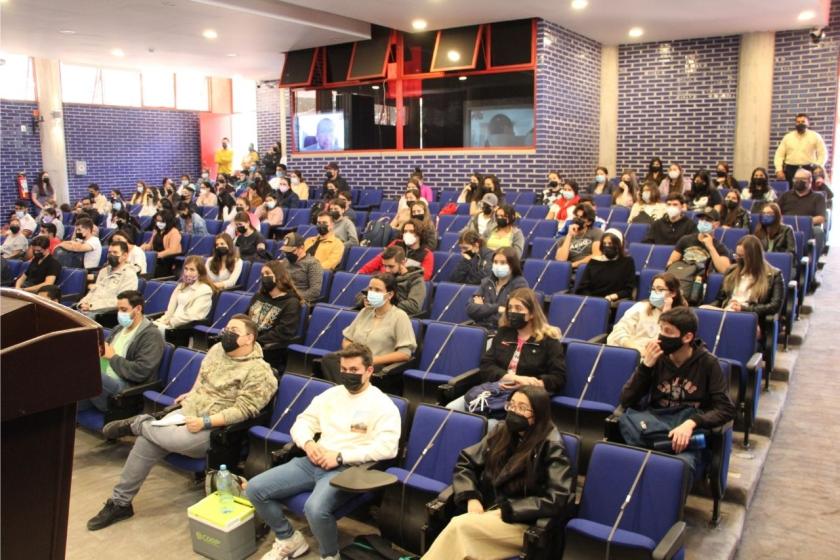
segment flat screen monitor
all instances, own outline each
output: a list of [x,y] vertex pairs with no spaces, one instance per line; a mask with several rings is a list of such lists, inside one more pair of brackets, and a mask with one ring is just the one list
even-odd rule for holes
[[296,116],[296,128],[298,139],[298,151],[337,151],[344,150],[344,113],[339,111],[330,113],[304,114]]
[[534,119],[534,110],[532,105],[501,105],[493,104],[471,105],[465,106],[465,137],[469,139],[469,147],[510,147],[529,146],[533,145]]

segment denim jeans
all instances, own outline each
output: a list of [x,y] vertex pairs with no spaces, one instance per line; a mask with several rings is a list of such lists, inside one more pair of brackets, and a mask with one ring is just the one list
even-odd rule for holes
[[334,555],[339,551],[337,523],[333,514],[335,510],[352,497],[351,493],[342,491],[330,485],[330,480],[344,470],[345,466],[328,471],[311,463],[307,457],[298,457],[284,464],[261,473],[249,481],[246,494],[260,516],[271,528],[280,540],[293,536],[294,529],[285,516],[281,500],[291,497],[306,491],[313,491],[304,506],[304,512],[312,532],[319,544],[320,556]]
[[116,378],[101,372],[102,391],[100,394],[92,398],[79,401],[77,408],[79,411],[88,409],[92,406],[103,412],[107,411],[108,400],[109,396],[116,394],[131,386],[129,383],[120,378]]

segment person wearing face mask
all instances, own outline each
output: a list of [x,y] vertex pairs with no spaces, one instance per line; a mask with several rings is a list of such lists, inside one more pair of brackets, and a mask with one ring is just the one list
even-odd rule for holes
[[517,256],[521,258],[524,252],[525,244],[525,237],[522,231],[514,225],[516,220],[516,212],[512,206],[505,204],[495,209],[495,226],[486,237],[487,246],[492,250],[496,250],[505,247],[511,247],[516,250]]
[[304,251],[319,261],[323,269],[333,271],[340,263],[344,253],[344,244],[341,240],[337,238],[333,232],[333,220],[332,215],[328,212],[320,212],[317,217],[317,235],[307,238],[304,243]]
[[48,202],[55,203],[55,191],[50,179],[48,172],[42,170],[39,174],[36,186],[33,190],[32,195],[32,202],[38,209],[42,210]]
[[467,315],[480,326],[492,332],[497,330],[500,316],[505,310],[511,292],[520,288],[528,288],[527,280],[523,277],[520,260],[515,250],[510,246],[496,251],[493,259],[490,276],[483,279],[467,307]]
[[415,202],[419,200],[423,200],[428,203],[428,200],[422,194],[420,181],[413,177],[407,180],[405,194],[398,200],[398,212],[408,211],[409,207],[408,202]]
[[22,272],[15,283],[15,288],[24,290],[33,293],[37,293],[43,286],[54,285],[61,272],[61,265],[49,252],[50,241],[47,237],[42,235],[35,238],[31,241],[30,245],[32,257],[28,268]]
[[812,191],[823,194],[826,200],[826,205],[828,210],[831,210],[833,203],[833,192],[827,181],[827,173],[824,167],[818,165],[812,170],[813,180]]
[[757,167],[752,173],[749,184],[741,192],[741,198],[754,201],[753,207],[753,211],[760,211],[763,206],[768,203],[775,202],[778,196],[775,190],[771,188],[768,182],[768,175],[767,170],[762,167]]
[[553,518],[563,525],[573,514],[575,495],[571,465],[561,437],[551,419],[550,395],[539,386],[525,385],[514,390],[505,407],[507,416],[478,443],[461,451],[454,470],[452,487],[455,509],[461,514],[453,517],[422,558],[429,560],[447,560],[457,558],[505,558],[518,556],[522,549],[524,536],[529,526],[542,518]]
[[289,275],[284,261],[274,260],[262,265],[259,289],[250,302],[247,314],[258,327],[257,341],[262,347],[265,359],[278,371],[283,372],[286,368],[288,345],[296,341],[300,321],[301,307],[301,297]]
[[99,239],[94,233],[94,225],[92,221],[84,216],[76,219],[74,236],[71,240],[63,241],[57,245],[54,251],[54,255],[61,265],[68,268],[83,268],[90,270],[98,268],[101,257],[101,243]]
[[137,180],[134,192],[129,202],[133,205],[140,205],[141,207],[138,216],[142,217],[153,216],[157,210],[156,205],[159,198],[156,190],[147,186],[145,182]]
[[639,188],[635,173],[633,170],[626,170],[621,174],[619,183],[612,191],[612,205],[617,206],[622,206],[631,209],[636,199]]
[[[480,202],[482,198],[486,193],[482,192],[483,177],[481,173],[475,172],[469,176],[469,182],[465,184],[456,200],[457,204],[470,204],[470,214],[473,215],[480,210],[481,206]],[[477,212],[472,212],[474,208]]]
[[193,210],[187,202],[180,202],[177,207],[179,218],[179,228],[181,232],[196,235],[209,235],[204,218],[197,212]]
[[301,531],[295,529],[283,512],[282,501],[303,491],[311,491],[304,508],[310,529],[318,544],[318,552],[323,560],[339,560],[338,530],[334,511],[353,495],[331,485],[330,480],[348,468],[364,463],[391,459],[397,456],[402,425],[399,412],[389,397],[371,383],[375,361],[371,349],[360,343],[347,343],[337,356],[340,384],[317,395],[295,421],[289,432],[294,444],[306,454],[260,474],[249,481],[246,494],[260,516],[274,533],[274,543],[264,560],[283,560],[300,557],[310,549]]
[[304,201],[309,199],[309,188],[302,175],[300,170],[295,169],[289,172],[289,180],[292,191],[298,196],[299,200]]
[[723,375],[717,358],[708,351],[702,340],[696,338],[698,319],[693,311],[686,307],[675,307],[660,316],[660,334],[658,339],[647,344],[640,365],[622,389],[619,401],[624,411],[619,420],[619,425],[626,444],[646,447],[650,444],[640,438],[638,425],[650,408],[655,410],[657,419],[671,428],[665,437],[671,440],[672,451],[687,463],[695,477],[703,449],[689,449],[688,445],[695,430],[710,430],[726,424],[734,418],[735,408],[729,396],[729,381]]
[[311,305],[320,297],[323,283],[323,269],[319,261],[305,251],[304,246],[304,238],[295,232],[291,232],[285,236],[281,252],[288,264],[287,269],[294,284],[304,301]]
[[821,135],[813,130],[809,130],[809,119],[806,113],[798,113],[795,118],[795,129],[785,134],[776,150],[774,157],[774,167],[776,171],[776,178],[780,180],[787,180],[791,187],[794,188],[795,182],[795,174],[798,169],[812,171],[814,166],[825,166],[828,153],[825,142]]
[[666,177],[666,176],[663,170],[663,164],[661,158],[657,157],[653,157],[649,163],[648,170],[642,182],[653,181],[658,186]]
[[15,212],[15,216],[19,222],[21,230],[20,232],[27,238],[31,237],[37,228],[37,222],[29,213],[29,206],[27,200],[18,200],[15,204],[14,210]]
[[398,208],[396,213],[390,224],[393,229],[400,229],[405,222],[411,219],[411,210],[416,203],[421,199],[421,194],[416,182],[411,179],[408,184],[405,194],[398,200]]
[[728,163],[724,161],[719,161],[716,165],[714,188],[722,189],[741,190],[737,180],[730,174],[730,167]]
[[111,205],[107,198],[102,193],[99,185],[95,183],[88,184],[88,195],[93,207],[96,209],[99,214],[108,214],[111,209]]
[[800,169],[795,172],[793,179],[793,190],[783,193],[778,203],[783,215],[811,216],[813,225],[813,234],[816,241],[818,258],[822,254],[825,243],[825,233],[824,226],[827,216],[826,199],[823,193],[817,193],[812,190],[813,178],[811,172],[804,169]]
[[113,310],[117,305],[117,294],[129,290],[137,290],[138,280],[135,269],[127,264],[128,256],[128,246],[122,241],[112,241],[108,248],[107,265],[100,269],[97,275],[95,283],[90,287],[88,293],[80,299],[77,305],[78,309],[92,317],[106,310]]
[[419,200],[410,209],[411,214],[411,219],[419,221],[422,225],[423,230],[420,243],[432,251],[436,250],[438,243],[438,236],[434,221],[432,221],[428,205],[424,200]]
[[[419,224],[410,221],[405,227],[404,234],[404,239],[393,243],[359,270],[359,274],[366,274],[389,273],[395,276],[396,282],[396,292],[399,302],[394,304],[411,316],[417,315],[422,312],[427,297],[426,283],[431,277],[431,269],[433,265],[433,258],[432,253],[418,245],[418,237],[412,229]],[[357,308],[363,307],[365,295],[364,291],[356,297]],[[408,241],[414,241],[414,249],[407,245]],[[425,255],[422,261],[415,260],[421,255]]]
[[690,210],[695,211],[701,210],[707,207],[712,207],[719,212],[721,212],[723,204],[721,195],[718,189],[712,188],[709,174],[705,170],[695,173],[692,179],[692,188],[684,194]]
[[704,276],[710,264],[714,271],[724,273],[730,267],[729,249],[714,237],[714,230],[720,227],[720,216],[717,211],[712,208],[707,208],[700,211],[696,216],[698,220],[696,233],[686,235],[680,238],[668,260],[667,267],[679,261],[697,264]]
[[458,243],[462,258],[447,281],[456,283],[477,285],[491,274],[494,251],[486,247],[484,239],[474,231],[463,231],[459,236]]
[[233,223],[235,231],[234,243],[242,259],[250,261],[267,258],[265,241],[260,232],[255,229],[251,226],[249,216],[244,213],[239,213],[234,218]]
[[345,215],[347,204],[343,198],[338,197],[330,202],[329,210],[333,220],[333,232],[337,238],[341,240],[345,246],[354,246],[359,244],[358,234],[356,228],[355,223]]
[[220,335],[221,342],[213,345],[201,362],[200,371],[191,389],[175,399],[176,408],[167,412],[161,425],[156,425],[155,416],[144,414],[106,424],[103,429],[103,435],[110,440],[133,435],[137,437],[129,454],[117,484],[102,510],[87,522],[87,529],[93,532],[134,516],[132,502],[153,466],[172,452],[194,458],[204,458],[210,446],[210,437],[213,429],[240,423],[256,416],[271,400],[277,389],[277,381],[256,340],[257,328],[247,315],[237,314],[231,318]]
[[47,238],[49,242],[49,248],[48,250],[49,254],[53,255],[56,248],[61,243],[61,239],[58,236],[58,231],[57,227],[61,222],[53,222],[51,223],[44,223],[41,227],[41,234]]
[[561,190],[561,196],[556,198],[545,219],[551,220],[555,219],[561,222],[567,220],[569,216],[573,215],[575,209],[579,202],[578,187],[577,183],[572,180],[566,180]]
[[127,264],[133,268],[139,277],[147,273],[147,263],[146,256],[142,249],[133,243],[136,233],[132,230],[127,228],[125,229],[119,229],[111,235],[111,241],[121,241],[127,244],[129,251],[127,260]]
[[643,185],[638,193],[638,197],[631,210],[628,220],[629,223],[644,223],[651,224],[657,220],[661,219],[666,215],[667,207],[665,203],[661,201],[658,185],[651,181],[647,181]]
[[554,260],[571,262],[573,269],[577,269],[580,265],[588,263],[592,257],[600,254],[600,242],[604,231],[594,226],[596,216],[593,207],[586,205],[582,205],[574,209],[574,220],[568,227],[568,233],[558,241],[558,246]]
[[697,232],[697,224],[683,215],[686,209],[685,200],[682,194],[674,193],[667,196],[666,202],[665,215],[652,223],[644,238],[643,243],[666,245],[674,245],[684,236]]
[[593,182],[588,185],[588,192],[592,194],[611,194],[613,189],[613,188],[609,181],[609,173],[607,167],[600,166],[596,168]]
[[208,273],[208,277],[217,290],[226,290],[233,289],[239,281],[243,266],[243,261],[239,256],[238,250],[235,246],[232,237],[225,233],[220,233],[215,238],[213,255],[207,259],[206,266]]
[[298,196],[291,188],[288,177],[280,177],[277,181],[276,201],[278,205],[287,210],[293,208],[298,208],[300,200]]
[[25,256],[29,245],[27,238],[21,232],[21,226],[18,218],[14,217],[9,221],[9,228],[4,240],[0,249],[0,253],[3,259],[20,259]]
[[731,228],[739,228],[750,229],[751,220],[750,215],[741,205],[741,197],[739,191],[736,189],[728,192],[724,197],[721,214],[721,227],[726,229]]
[[690,179],[684,175],[683,169],[679,164],[674,162],[669,165],[667,176],[659,183],[660,194],[663,198],[673,193],[682,194],[688,193],[692,187],[692,183]]
[[627,310],[620,320],[616,322],[607,339],[607,345],[636,349],[642,355],[649,343],[658,339],[660,332],[659,320],[662,314],[675,307],[688,305],[682,295],[679,281],[673,274],[665,272],[653,277],[649,299],[643,301],[639,301]]
[[216,151],[214,155],[214,161],[217,166],[217,175],[223,174],[228,175],[233,172],[232,164],[234,158],[234,154],[233,150],[229,149],[230,142],[228,138],[222,138],[221,144],[221,148]]
[[[214,188],[212,184],[209,180],[203,180],[199,186],[199,195],[195,202],[198,207],[213,207],[218,205],[218,198],[214,191]],[[221,186],[225,186],[223,182]]]
[[754,234],[760,241],[765,252],[788,252],[795,256],[796,254],[796,246],[794,233],[792,227],[782,222],[781,217],[781,211],[778,205],[774,203],[765,204],[759,215],[759,222],[755,230]]
[[575,293],[583,295],[602,297],[614,305],[619,299],[631,299],[636,282],[636,272],[634,259],[625,253],[623,245],[623,236],[617,229],[608,229],[601,238],[600,247],[600,255],[593,257],[586,267]]
[[151,239],[140,247],[145,251],[157,251],[156,263],[153,278],[172,276],[175,264],[175,257],[182,254],[181,233],[177,228],[174,214],[168,210],[161,210],[153,219],[154,230]]
[[42,211],[38,219],[39,230],[41,234],[45,234],[44,227],[48,224],[52,224],[56,231],[56,237],[60,240],[64,239],[65,227],[62,221],[63,214],[53,206],[46,206]]
[[208,317],[211,310],[213,297],[217,291],[208,276],[203,257],[191,254],[184,262],[181,278],[171,296],[166,310],[163,315],[154,321],[155,325],[161,330],[167,341],[180,345],[186,346],[189,339],[192,324]]
[[550,171],[547,176],[546,188],[537,194],[537,204],[545,206],[551,207],[555,201],[561,196],[561,190],[563,183],[562,177],[558,171]]
[[277,239],[282,228],[285,219],[284,208],[278,202],[278,196],[272,192],[266,196],[264,204],[257,210],[257,214],[260,216],[260,220],[268,224],[268,238]]
[[498,198],[493,193],[487,193],[480,200],[480,211],[472,215],[464,229],[461,231],[474,231],[486,239],[495,228],[495,211],[499,203]]
[[77,410],[85,410],[92,406],[103,412],[108,409],[108,398],[129,388],[152,381],[156,376],[164,351],[164,340],[160,332],[144,314],[144,299],[142,294],[134,289],[117,293],[117,324],[105,340],[101,354],[101,373],[102,392],[97,396],[78,402]]
[[333,184],[338,191],[348,192],[349,193],[351,189],[349,184],[345,177],[340,174],[340,170],[338,164],[334,162],[330,162],[324,167],[325,173],[324,190],[326,190],[326,184],[329,182]]

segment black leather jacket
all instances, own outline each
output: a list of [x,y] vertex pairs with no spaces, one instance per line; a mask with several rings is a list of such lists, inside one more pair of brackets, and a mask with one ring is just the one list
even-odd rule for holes
[[[765,294],[761,301],[751,302],[741,308],[742,311],[755,313],[761,322],[767,315],[772,315],[780,311],[784,294],[784,285],[781,271],[772,268],[768,275],[769,288]],[[712,305],[722,308],[726,307],[731,299],[732,295],[722,286],[715,300]],[[733,266],[726,274],[734,274],[737,267]]]
[[486,510],[496,506],[500,508],[503,522],[530,524],[541,518],[562,516],[570,517],[575,498],[571,468],[562,439],[557,430],[553,430],[546,439],[532,451],[536,460],[532,463],[537,470],[533,485],[517,491],[510,491],[511,482],[525,474],[521,472],[507,475],[503,473],[494,481],[489,479],[484,469],[488,448],[488,436],[479,443],[464,449],[460,454],[453,477],[454,500],[457,505],[464,507],[469,499],[479,499]]

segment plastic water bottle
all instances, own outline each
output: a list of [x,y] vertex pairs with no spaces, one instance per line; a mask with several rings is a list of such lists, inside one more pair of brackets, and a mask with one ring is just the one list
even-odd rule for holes
[[233,512],[233,504],[234,500],[233,489],[234,480],[231,474],[227,469],[226,465],[221,465],[220,469],[216,475],[216,485],[219,496],[219,500],[221,505],[221,511],[224,515]]

